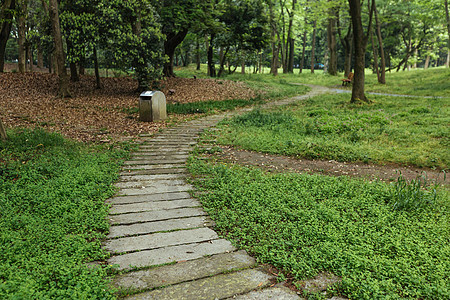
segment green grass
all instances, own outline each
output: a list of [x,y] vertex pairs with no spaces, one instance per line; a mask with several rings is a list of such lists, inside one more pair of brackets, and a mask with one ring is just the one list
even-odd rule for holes
[[357,161],[377,163],[395,163],[448,170],[450,162],[450,129],[448,125],[450,121],[450,108],[446,99],[431,99],[376,96],[371,98],[376,102],[371,105],[350,105],[348,99],[348,95],[323,95],[297,103],[297,104],[269,111],[255,110],[247,114],[223,121],[220,125],[220,131],[215,133],[220,144],[234,145],[244,149],[262,152],[319,159],[332,159],[340,161]]
[[[322,272],[330,272],[342,278],[342,282],[328,290],[329,294],[340,295],[353,299],[450,299],[450,226],[448,192],[439,191],[435,202],[409,210],[394,209],[398,199],[394,186],[379,182],[370,183],[342,177],[330,177],[317,175],[283,174],[267,174],[259,170],[221,164],[217,165],[193,158],[189,163],[189,168],[194,177],[193,181],[198,190],[208,192],[200,194],[199,198],[216,224],[216,229],[239,248],[248,250],[259,262],[271,264],[298,280],[311,278]],[[425,196],[432,195],[432,191],[421,191]]]
[[[394,94],[426,96],[435,96],[450,97],[450,69],[441,67],[439,68],[430,68],[426,70],[420,69],[414,69],[410,71],[390,72],[386,72],[386,84],[382,85],[377,82],[377,76],[370,70],[366,68],[365,79],[365,88],[366,92],[376,92]],[[237,73],[225,76],[226,79],[238,80],[251,82],[260,80],[269,82],[272,81],[282,81],[288,83],[300,83],[318,85],[336,88],[343,88],[351,91],[351,87],[345,88],[341,86],[341,79],[344,77],[342,72],[337,76],[332,76],[323,73],[323,70],[315,70],[315,74],[311,74],[309,70],[303,70],[302,74],[298,74],[298,69],[294,69],[294,74],[283,74],[281,70],[275,80],[273,76],[269,74],[250,74],[244,75]],[[200,71],[195,70],[194,66],[190,65],[189,67],[176,69],[176,73],[182,77],[191,77],[194,75],[198,77],[206,77],[206,66],[203,64]],[[268,72],[268,67],[264,69]]]
[[198,114],[196,113],[205,114],[212,113],[222,111],[232,110],[236,108],[241,107],[257,104],[263,102],[260,97],[256,97],[258,98],[246,100],[242,99],[235,99],[219,101],[204,101],[188,103],[167,103],[167,112],[170,114]]
[[110,148],[95,146],[87,146],[66,140],[59,135],[41,130],[16,130],[9,132],[9,140],[0,144],[0,299],[82,299],[97,298],[108,299],[114,297],[107,283],[107,268],[85,266],[87,262],[104,259],[108,255],[101,247],[101,240],[108,231],[107,208],[103,202],[116,191],[112,185],[117,178],[122,159],[129,153],[125,148]]

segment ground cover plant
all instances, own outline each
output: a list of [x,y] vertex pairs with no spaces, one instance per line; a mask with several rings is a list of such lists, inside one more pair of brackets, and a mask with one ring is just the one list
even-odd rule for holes
[[128,152],[127,147],[112,147],[88,146],[66,140],[61,135],[40,130],[16,130],[8,132],[9,140],[0,142],[0,299],[47,299],[54,298],[67,299],[112,298],[113,295],[106,282],[107,270],[99,267],[89,267],[85,264],[91,261],[104,259],[108,254],[101,249],[101,241],[108,229],[107,213],[108,209],[103,202],[116,191],[112,185],[117,178],[122,159],[126,157]]
[[448,170],[450,159],[448,148],[450,144],[450,110],[447,99],[404,98],[398,97],[376,96],[372,97],[374,103],[370,105],[349,105],[349,96],[328,94],[312,98],[290,106],[269,110],[258,110],[221,122],[221,131],[216,133],[219,144],[234,145],[247,150],[319,159],[331,159],[341,161],[356,161],[378,163],[395,163]]
[[[448,299],[450,295],[450,261],[450,224],[448,192],[444,190],[438,191],[436,200],[420,206],[398,206],[399,196],[395,184],[373,183],[341,177],[289,173],[269,174],[260,170],[206,161],[201,156],[190,159],[189,167],[201,201],[209,214],[214,220],[221,235],[231,240],[237,247],[247,250],[261,262],[271,264],[284,272],[280,280],[293,275],[297,288],[302,289],[302,280],[314,277],[323,272],[330,272],[340,277],[342,281],[328,290],[329,294],[339,295],[354,299]],[[422,198],[429,198],[433,191],[421,190]],[[319,294],[313,296],[324,297]]]

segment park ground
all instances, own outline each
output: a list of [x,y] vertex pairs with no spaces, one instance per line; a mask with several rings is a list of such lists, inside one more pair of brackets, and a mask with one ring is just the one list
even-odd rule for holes
[[[7,128],[11,140],[0,143],[0,188],[3,262],[0,269],[0,295],[38,298],[66,295],[114,297],[105,280],[115,270],[108,268],[91,270],[84,267],[84,262],[108,258],[99,245],[108,228],[103,200],[115,193],[112,185],[122,162],[134,148],[133,143],[141,133],[155,133],[161,128],[204,115],[307,93],[311,88],[291,83],[319,85],[331,92],[284,107],[260,109],[222,121],[216,130],[207,132],[188,164],[193,175],[192,183],[201,191],[199,198],[208,212],[216,221],[216,229],[239,247],[256,256],[259,261],[275,267],[280,280],[289,279],[291,287],[301,291],[303,280],[328,272],[337,275],[342,281],[329,289],[328,293],[354,299],[381,297],[447,299],[450,293],[447,279],[450,275],[450,243],[448,181],[445,174],[449,166],[449,98],[440,98],[450,95],[450,71],[444,68],[387,74],[387,86],[377,85],[375,76],[367,75],[366,91],[392,95],[369,95],[373,103],[369,105],[350,105],[348,94],[332,91],[340,87],[340,78],[322,74],[266,75],[253,74],[228,76],[224,79],[209,79],[201,72],[190,69],[177,69],[179,77],[161,82],[160,89],[167,95],[169,120],[157,123],[142,123],[138,121],[136,82],[128,77],[102,77],[103,90],[96,90],[94,80],[90,75],[71,85],[72,98],[56,99],[57,77],[42,72],[29,74],[5,73],[0,75],[0,115]],[[307,297],[322,297],[316,293]]]

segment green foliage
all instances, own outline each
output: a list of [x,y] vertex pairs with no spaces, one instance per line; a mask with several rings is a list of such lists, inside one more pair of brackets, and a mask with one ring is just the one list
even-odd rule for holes
[[246,100],[242,99],[237,99],[218,101],[206,101],[187,103],[167,103],[167,112],[175,114],[188,114],[207,113],[230,110],[237,108],[251,105],[261,103],[262,101],[259,96],[258,98]]
[[229,145],[235,145],[249,150],[311,158],[333,159],[341,161],[388,162],[448,169],[450,162],[450,155],[448,151],[450,131],[447,125],[450,120],[447,99],[434,99],[387,97],[377,96],[374,104],[364,106],[348,104],[348,95],[324,95],[298,102],[296,106],[275,109],[271,111],[256,111],[221,122],[217,142]]
[[109,210],[103,201],[115,192],[112,183],[116,180],[121,161],[129,152],[124,148],[87,147],[64,139],[58,134],[38,130],[26,130],[9,131],[9,140],[0,143],[0,299],[44,299],[57,298],[66,299],[113,298],[113,294],[106,281],[107,269],[99,267],[88,267],[85,263],[106,258],[108,254],[101,249],[101,241],[108,229],[107,215]]
[[370,183],[346,178],[301,174],[267,174],[258,170],[220,164],[216,165],[194,158],[189,163],[189,168],[194,177],[194,184],[201,191],[209,191],[198,196],[216,224],[216,229],[238,247],[247,250],[263,263],[269,263],[300,280],[313,277],[322,272],[330,272],[342,278],[342,282],[330,290],[334,293],[352,299],[416,298],[427,299],[448,299],[450,295],[450,260],[450,226],[448,192],[438,191],[436,206],[426,206],[423,210],[403,211],[393,210],[391,204],[393,186],[379,182]]
[[[394,210],[413,210],[424,209],[428,206],[435,204],[437,195],[437,184],[433,187],[428,187],[427,182],[426,174],[420,176],[415,179],[411,180],[411,182],[407,182],[401,175],[397,179],[391,192],[391,202]],[[445,179],[445,173],[444,175],[444,181]]]

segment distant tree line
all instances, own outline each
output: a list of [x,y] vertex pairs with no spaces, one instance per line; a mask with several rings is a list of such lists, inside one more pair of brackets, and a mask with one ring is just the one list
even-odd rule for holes
[[362,84],[362,90],[352,96],[353,100],[368,101],[364,96],[364,68],[370,67],[378,75],[379,83],[385,83],[385,72],[450,64],[450,23],[448,13],[448,0],[366,0],[256,0],[127,0],[1,0],[0,23],[0,73],[4,68],[4,61],[18,61],[18,72],[33,71],[33,63],[59,75],[61,97],[69,96],[68,80],[77,81],[87,67],[94,68],[97,79],[97,87],[101,87],[99,68],[126,70],[133,73],[139,82],[138,90],[148,89],[152,82],[162,76],[174,76],[173,65],[182,65],[207,63],[209,76],[214,77],[235,72],[239,67],[241,72],[260,72],[267,67],[276,76],[280,67],[283,73],[293,73],[296,67],[301,72],[306,69],[324,68],[327,73],[336,76],[340,70],[347,76],[351,71],[355,72],[354,89]]

